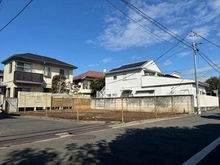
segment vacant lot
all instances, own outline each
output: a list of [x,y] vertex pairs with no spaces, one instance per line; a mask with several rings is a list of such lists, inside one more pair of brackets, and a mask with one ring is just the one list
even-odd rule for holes
[[23,116],[23,115],[27,116],[48,117],[53,118],[74,120],[89,121],[95,121],[118,122],[125,121],[123,122],[128,122],[142,120],[157,118],[172,117],[180,115],[181,114],[165,113],[145,112],[139,112],[123,111],[125,112],[120,111],[102,110],[83,110],[76,112],[78,111],[72,110],[50,110],[44,111],[46,110],[42,110],[40,111],[32,111],[20,112],[19,114]]

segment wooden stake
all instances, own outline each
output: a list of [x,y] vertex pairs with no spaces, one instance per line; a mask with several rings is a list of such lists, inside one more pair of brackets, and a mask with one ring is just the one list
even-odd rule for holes
[[154,98],[154,104],[155,114],[155,118],[157,118],[157,100],[155,95]]
[[26,95],[24,95],[24,115],[26,111]]
[[124,112],[123,101],[123,97],[121,97],[121,120],[123,124],[124,122]]
[[46,118],[48,116],[47,111],[47,92],[45,96],[46,98],[46,108],[45,106],[46,114]]

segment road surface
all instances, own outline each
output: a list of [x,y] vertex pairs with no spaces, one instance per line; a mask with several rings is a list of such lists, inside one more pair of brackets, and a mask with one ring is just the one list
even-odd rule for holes
[[0,149],[0,161],[2,165],[29,164],[51,165],[53,164],[60,165],[64,164],[71,165],[90,165],[94,164],[113,165],[121,164],[132,165],[137,165],[141,164],[145,165],[158,164],[201,164],[219,164],[220,160],[219,157],[220,149],[219,145],[220,127],[220,111],[211,111],[209,112],[205,112],[200,115],[190,115],[178,118],[168,119],[157,119],[154,121],[139,122],[131,124],[112,125],[110,129],[95,130],[87,131],[75,135],[71,134],[57,138],[24,144],[12,146]]

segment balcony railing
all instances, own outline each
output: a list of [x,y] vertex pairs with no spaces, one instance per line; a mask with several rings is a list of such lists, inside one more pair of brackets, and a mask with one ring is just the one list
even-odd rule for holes
[[39,84],[39,85],[43,84],[43,74],[34,73],[30,72],[14,71],[14,83],[19,83],[34,84]]

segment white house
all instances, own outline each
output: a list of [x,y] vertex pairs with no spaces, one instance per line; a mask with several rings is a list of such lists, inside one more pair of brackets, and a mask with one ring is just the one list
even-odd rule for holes
[[[148,60],[146,61],[142,61],[140,62],[123,65],[121,67],[115,68],[111,70],[105,74],[105,89],[102,90],[100,95],[107,98],[114,97],[132,97],[151,96],[174,95],[196,95],[196,89],[195,80],[181,79],[179,75],[176,73],[169,75],[163,74],[153,60]],[[208,85],[199,81],[199,91],[201,95],[206,95],[205,87]]]

